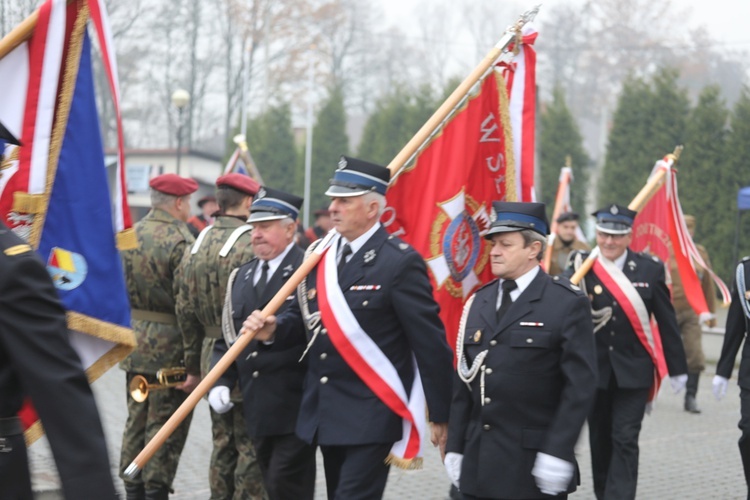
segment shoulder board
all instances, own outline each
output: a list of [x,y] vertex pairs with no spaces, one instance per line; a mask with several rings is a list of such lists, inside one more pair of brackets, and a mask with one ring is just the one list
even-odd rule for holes
[[396,248],[404,252],[413,249],[410,245],[394,235],[390,235],[386,241]]
[[27,244],[18,244],[20,245],[15,245],[8,248],[4,250],[5,255],[10,256],[14,256],[30,252],[33,250],[31,246]]
[[568,278],[561,276],[552,276],[551,278],[554,283],[560,286],[566,290],[578,294],[582,294],[581,288],[576,285],[570,282]]

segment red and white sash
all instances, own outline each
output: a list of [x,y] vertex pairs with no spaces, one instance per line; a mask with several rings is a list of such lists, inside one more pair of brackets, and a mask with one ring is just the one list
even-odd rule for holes
[[656,324],[651,322],[649,312],[640,295],[625,274],[611,261],[599,255],[594,264],[592,269],[597,277],[614,297],[626,315],[638,338],[651,357],[655,367],[654,374],[654,381],[649,396],[649,401],[653,401],[659,389],[662,380],[668,373],[659,331]]
[[[414,380],[409,397],[395,367],[368,334],[362,329],[347,303],[338,282],[336,252],[327,250],[318,267],[318,291],[319,307],[322,321],[334,346],[349,366],[386,406],[403,419],[403,430],[402,439],[394,444],[386,461],[402,468],[421,468],[422,452],[421,442],[426,430],[425,408],[426,404],[420,376],[413,353]],[[328,249],[337,247],[333,243]]]

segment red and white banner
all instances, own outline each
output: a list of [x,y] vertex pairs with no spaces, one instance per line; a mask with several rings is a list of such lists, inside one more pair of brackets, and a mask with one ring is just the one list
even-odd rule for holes
[[[499,64],[503,71],[503,75],[507,82],[507,90],[509,97],[509,110],[512,127],[514,155],[516,163],[516,191],[518,195],[517,201],[528,202],[537,200],[534,187],[535,171],[535,128],[536,106],[536,54],[533,44],[538,34],[532,26],[527,24],[523,27],[521,42],[517,48],[517,53],[510,62]],[[512,50],[516,49],[511,45]]]
[[482,82],[478,93],[472,95],[418,156],[413,164],[406,167],[392,179],[387,194],[387,206],[381,221],[389,232],[411,244],[427,262],[435,300],[440,304],[440,316],[446,329],[449,346],[454,347],[464,302],[476,289],[494,278],[489,265],[489,247],[482,237],[490,225],[491,202],[495,200],[516,201],[514,177],[515,173],[505,83],[498,71],[493,70]]
[[697,315],[710,312],[708,308],[701,284],[697,274],[695,263],[707,270],[720,290],[725,304],[729,303],[731,295],[727,286],[709,267],[699,252],[687,228],[679,199],[676,175],[672,168],[673,160],[667,157],[656,163],[652,175],[661,170],[666,171],[665,181],[662,186],[637,215],[633,229],[633,240],[631,246],[635,251],[644,251],[657,256],[664,262],[669,262],[671,245],[687,300]]
[[662,380],[668,373],[660,336],[656,323],[651,321],[649,313],[640,295],[625,274],[611,261],[599,255],[593,265],[592,270],[605,287],[613,296],[625,313],[639,340],[650,356],[655,367],[653,384],[649,393],[649,401],[653,401],[658,393]]
[[422,439],[426,431],[426,403],[420,376],[416,361],[412,354],[412,361],[414,368],[414,381],[408,394],[395,367],[366,332],[361,327],[348,305],[339,285],[335,251],[329,250],[336,247],[337,241],[333,241],[326,251],[318,265],[318,295],[321,317],[332,343],[348,365],[385,405],[403,419],[403,438],[392,446],[389,458],[389,462],[404,468],[417,468],[420,461],[414,461],[422,455]]

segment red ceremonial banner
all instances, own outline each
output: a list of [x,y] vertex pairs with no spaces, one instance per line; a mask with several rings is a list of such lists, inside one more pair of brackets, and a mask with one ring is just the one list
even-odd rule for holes
[[463,303],[476,289],[494,278],[489,265],[489,249],[483,237],[490,224],[491,202],[499,200],[516,200],[514,166],[505,82],[495,70],[482,81],[479,93],[470,97],[464,105],[422,151],[412,165],[402,170],[391,182],[387,195],[387,206],[382,221],[389,232],[407,241],[424,257],[428,267],[435,299],[441,306],[441,318],[446,328],[448,342],[454,349]]

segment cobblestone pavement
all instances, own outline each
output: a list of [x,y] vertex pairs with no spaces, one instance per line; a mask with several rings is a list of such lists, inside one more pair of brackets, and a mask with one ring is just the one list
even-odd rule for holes
[[[669,383],[665,383],[654,412],[645,418],[640,441],[640,471],[638,491],[638,499],[745,499],[746,491],[736,442],[740,434],[736,426],[739,416],[739,390],[733,380],[724,401],[716,402],[710,392],[714,368],[710,365],[701,378],[698,399],[703,411],[700,415],[687,414],[682,408],[682,395],[673,395]],[[209,408],[204,400],[197,407],[174,485],[175,493],[172,498],[179,500],[204,500],[209,498],[208,478],[208,462],[211,449]],[[385,495],[385,499],[444,499],[448,497],[449,483],[436,450],[427,443],[424,469],[420,471],[391,470]],[[93,384],[106,432],[114,476],[119,458],[120,440],[126,414],[124,372],[114,368]],[[39,500],[60,498],[55,468],[46,443],[43,438],[30,448],[35,490]],[[577,451],[583,484],[571,497],[575,499],[593,499],[587,432],[585,428]],[[721,337],[714,339],[704,336],[707,358],[715,360],[721,345]],[[318,478],[315,499],[325,499],[325,483],[319,456]],[[116,483],[121,489],[121,481],[116,478]]]

